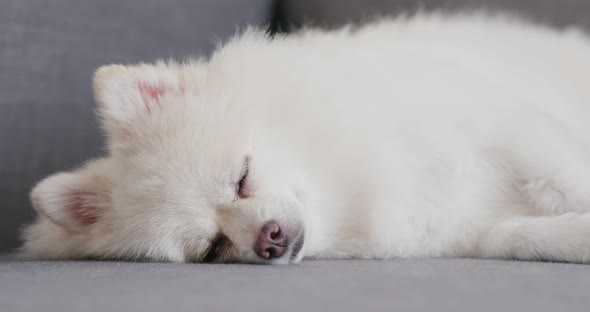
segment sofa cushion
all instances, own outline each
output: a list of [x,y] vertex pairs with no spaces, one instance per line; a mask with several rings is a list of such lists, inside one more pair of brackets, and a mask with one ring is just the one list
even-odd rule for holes
[[370,261],[306,261],[299,265],[282,266],[151,263],[84,262],[0,262],[0,294],[1,310],[14,312],[23,311],[63,312],[76,311],[140,311],[144,312],[179,311],[280,311],[284,312],[333,311],[415,311],[442,312],[470,311],[485,312],[514,311],[524,312],[587,311],[590,304],[590,266],[585,265],[457,259],[425,259],[420,260]]
[[248,24],[261,25],[269,23],[272,0],[216,0],[198,1],[176,0],[110,0],[90,1],[68,0],[8,0],[0,2],[0,242],[0,252],[16,247],[18,227],[32,219],[33,212],[28,203],[28,192],[36,181],[53,172],[70,168],[89,158],[101,154],[101,136],[94,116],[91,89],[91,75],[98,66],[109,63],[128,63],[172,57],[178,58],[209,53],[217,41],[235,33],[237,28]]

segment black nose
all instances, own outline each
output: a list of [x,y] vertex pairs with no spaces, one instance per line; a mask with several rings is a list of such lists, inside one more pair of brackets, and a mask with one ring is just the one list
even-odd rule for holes
[[287,238],[284,234],[277,222],[273,221],[269,221],[263,225],[259,232],[256,240],[254,244],[254,250],[258,256],[264,259],[269,259],[278,258],[282,256],[287,249]]

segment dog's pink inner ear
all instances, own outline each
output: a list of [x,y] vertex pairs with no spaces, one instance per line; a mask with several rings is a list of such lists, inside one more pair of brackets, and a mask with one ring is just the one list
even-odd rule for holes
[[68,231],[75,233],[83,232],[98,221],[100,216],[100,199],[97,198],[97,194],[90,192],[74,190],[69,190],[65,192],[38,194],[34,194],[32,199],[34,206],[39,213],[53,223],[62,227]]
[[73,219],[80,225],[85,225],[83,226],[91,225],[97,222],[97,209],[91,202],[92,193],[88,192],[79,191],[75,191],[67,195],[68,200],[64,208],[69,215]]
[[147,84],[143,82],[139,82],[137,86],[139,92],[141,97],[141,100],[147,112],[150,113],[151,111],[150,105],[157,102],[165,93],[165,88],[162,86],[156,86]]

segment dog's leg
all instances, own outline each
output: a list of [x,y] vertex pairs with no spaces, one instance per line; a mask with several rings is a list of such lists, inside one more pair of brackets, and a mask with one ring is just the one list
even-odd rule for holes
[[537,260],[582,263],[590,263],[590,213],[582,214],[568,213],[557,216],[541,216],[519,217],[508,219],[492,227],[480,242],[475,257],[531,260]]

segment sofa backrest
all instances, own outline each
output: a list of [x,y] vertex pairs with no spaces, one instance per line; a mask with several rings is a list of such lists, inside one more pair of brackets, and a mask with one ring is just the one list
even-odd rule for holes
[[590,31],[590,1],[584,0],[281,0],[279,14],[284,17],[283,26],[293,29],[303,25],[314,25],[326,27],[335,27],[351,21],[362,22],[373,19],[377,16],[394,15],[401,12],[412,13],[419,11],[439,11],[452,12],[483,9],[490,11],[500,11],[520,15],[533,20],[559,27],[575,26]]

